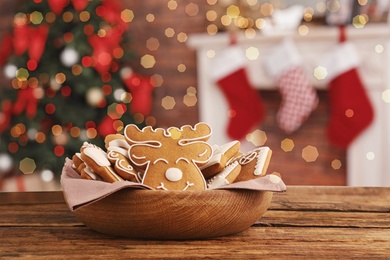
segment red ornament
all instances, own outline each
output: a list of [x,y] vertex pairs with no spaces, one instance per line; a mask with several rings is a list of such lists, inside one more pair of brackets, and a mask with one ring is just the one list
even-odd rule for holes
[[111,117],[107,115],[100,123],[97,129],[99,135],[102,136],[106,136],[110,134],[113,134],[117,133],[113,125],[115,121],[115,120],[111,118]]
[[63,10],[69,3],[69,1],[67,0],[47,0],[47,2],[50,8],[56,15],[60,15],[63,11]]
[[3,66],[7,61],[9,57],[12,52],[13,48],[13,44],[12,43],[13,39],[12,34],[6,34],[3,38],[0,45],[0,66]]
[[72,3],[76,11],[82,11],[86,8],[88,4],[88,0],[72,0]]
[[4,132],[9,126],[11,121],[12,113],[12,105],[11,101],[7,100],[3,101],[1,106],[0,121],[0,133]]
[[132,114],[140,113],[146,116],[150,115],[152,106],[152,97],[153,85],[150,78],[139,75],[133,72],[127,77],[123,79],[124,82],[128,89],[131,93],[133,98],[130,104],[130,110]]
[[34,118],[37,112],[38,99],[35,97],[34,93],[34,89],[28,86],[28,87],[24,89],[20,89],[18,92],[18,96],[13,108],[13,114],[18,115],[25,111],[28,118]]

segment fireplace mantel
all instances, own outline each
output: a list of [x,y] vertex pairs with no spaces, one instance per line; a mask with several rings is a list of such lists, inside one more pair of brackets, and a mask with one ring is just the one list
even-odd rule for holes
[[[370,24],[361,29],[357,29],[351,26],[346,28],[346,36],[355,46],[362,61],[359,71],[364,84],[374,107],[375,115],[374,121],[367,130],[356,139],[349,147],[347,153],[347,184],[351,186],[390,186],[390,134],[390,102],[382,97],[385,90],[390,91],[390,26],[386,24]],[[326,89],[326,84],[322,81],[315,78],[313,74],[314,69],[318,64],[321,54],[325,53],[338,43],[339,29],[335,27],[318,26],[309,28],[309,33],[305,36],[294,34],[286,34],[258,35],[249,39],[242,33],[237,33],[237,43],[245,49],[252,47],[258,48],[259,54],[258,59],[248,61],[247,71],[250,80],[257,89],[276,89],[277,87],[273,79],[266,73],[262,59],[272,48],[286,37],[290,37],[295,43],[304,60],[308,75],[311,75],[314,86],[319,89]],[[221,144],[231,141],[225,131],[228,120],[227,113],[227,104],[223,95],[209,77],[210,63],[210,53],[217,53],[229,44],[230,38],[228,33],[220,33],[212,36],[205,34],[194,34],[189,37],[188,44],[191,48],[195,49],[197,54],[197,65],[200,121],[210,124],[213,130],[213,135],[210,139],[210,143]],[[248,148],[252,145],[242,139],[243,146]],[[378,51],[382,46],[384,51]]]

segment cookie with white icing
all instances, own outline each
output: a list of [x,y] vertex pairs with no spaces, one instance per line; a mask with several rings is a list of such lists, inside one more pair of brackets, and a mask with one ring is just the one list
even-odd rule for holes
[[241,171],[235,182],[244,181],[248,180],[265,175],[269,165],[272,154],[272,150],[268,147],[264,146],[253,150],[248,152],[234,160],[242,166]]
[[118,175],[113,168],[109,160],[108,161],[107,153],[101,149],[96,147],[85,147],[81,153],[81,158],[86,165],[87,173],[90,169],[94,173],[98,175],[105,181],[112,183],[118,181],[123,181],[123,178]]
[[209,179],[207,183],[208,189],[215,189],[220,187],[226,185],[233,183],[239,175],[242,167],[241,166],[237,161],[234,161],[234,162],[225,167],[221,172]]
[[143,184],[147,185],[156,190],[207,190],[206,182],[198,166],[207,163],[211,156],[212,152],[212,148],[206,142],[211,134],[211,129],[206,123],[198,123],[194,127],[187,125],[180,127],[182,128],[171,127],[167,129],[159,128],[154,129],[149,126],[139,129],[138,126],[131,124],[126,126],[124,134],[126,139],[130,146],[129,151],[129,159],[137,166],[142,167],[146,167],[142,180]]
[[125,155],[121,149],[115,149],[115,147],[109,147],[110,149],[107,154],[107,156],[108,160],[112,163],[117,174],[121,176],[124,180],[126,180],[134,182],[140,182],[139,176],[137,171],[132,165],[129,160],[128,156]]
[[215,175],[223,170],[231,159],[239,152],[240,146],[240,142],[238,141],[233,141],[220,146],[219,145],[215,145],[212,147],[213,149],[212,157],[210,159],[206,164],[200,167],[202,173],[206,179],[208,179]]

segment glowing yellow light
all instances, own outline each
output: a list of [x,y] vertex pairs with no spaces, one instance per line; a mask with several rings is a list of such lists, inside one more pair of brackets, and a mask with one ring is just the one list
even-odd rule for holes
[[210,5],[215,5],[216,4],[218,0],[207,0],[207,3]]
[[197,101],[198,101],[196,96],[192,94],[186,94],[183,98],[183,103],[188,107],[192,107],[196,105]]
[[42,132],[37,132],[35,135],[35,140],[37,143],[41,143],[45,142],[46,138],[46,135]]
[[163,98],[161,104],[164,109],[169,110],[173,109],[176,103],[174,98],[170,96],[167,96]]
[[342,165],[341,161],[337,159],[333,160],[331,163],[331,167],[336,170],[340,169]]
[[93,139],[96,138],[97,134],[97,130],[94,128],[89,128],[86,130],[86,134],[89,139]]
[[177,40],[180,42],[186,42],[188,37],[186,33],[182,32],[177,35]]
[[41,12],[35,11],[30,14],[30,19],[31,23],[38,25],[36,24],[41,24],[43,20],[43,16]]
[[226,11],[226,15],[227,15],[231,18],[237,18],[240,13],[240,10],[238,6],[234,5],[231,5],[227,7]]
[[252,28],[248,28],[245,30],[245,34],[246,38],[251,39],[253,39],[256,35],[256,30],[255,30]]
[[259,50],[255,47],[250,47],[246,49],[246,57],[250,60],[257,60],[259,56]]
[[66,22],[71,22],[73,19],[73,15],[72,13],[67,11],[68,12],[64,12],[62,16],[62,17],[65,23]]
[[307,162],[312,162],[316,161],[319,155],[317,148],[313,146],[309,145],[302,149],[302,158]]
[[159,40],[156,38],[153,37],[149,38],[146,42],[146,46],[150,51],[154,51],[158,49],[160,45]]
[[170,38],[174,36],[175,33],[174,29],[169,27],[170,28],[165,29],[165,35]]
[[145,119],[144,115],[140,113],[136,113],[134,116],[134,122],[137,124],[141,124],[144,120]]
[[260,12],[265,16],[271,16],[273,13],[274,12],[273,5],[269,3],[266,3],[262,4],[260,8]]
[[220,20],[221,20],[222,25],[227,26],[229,26],[232,22],[232,18],[227,15],[223,15]]
[[65,82],[66,80],[66,75],[63,73],[57,73],[55,76],[55,81],[59,84],[61,84]]
[[154,56],[147,54],[143,56],[142,55],[140,62],[141,65],[145,68],[153,68],[156,62]]
[[379,53],[383,53],[384,50],[384,46],[380,44],[377,44],[375,47],[375,52]]
[[87,11],[82,11],[81,13],[80,11],[79,17],[80,21],[85,22],[87,22],[90,18],[90,13]]
[[131,93],[127,92],[125,92],[121,94],[120,100],[124,103],[130,103],[132,99],[132,97]]
[[113,103],[107,107],[107,113],[109,117],[115,120],[120,119],[122,115],[117,112],[117,107],[118,103],[114,103],[116,102]]
[[120,120],[115,120],[113,124],[113,128],[118,132],[121,132],[124,128],[124,123]]
[[216,20],[218,16],[216,12],[213,10],[209,10],[211,11],[207,11],[206,14],[206,19],[209,21],[214,21]]
[[81,132],[80,129],[81,128],[76,127],[72,127],[70,130],[70,135],[74,138],[75,138],[79,137]]
[[179,139],[182,133],[181,131],[180,131],[176,128],[172,128],[172,130],[171,128],[169,132],[171,137],[171,138],[175,140]]
[[208,58],[212,58],[215,57],[216,54],[214,50],[207,50],[206,54]]
[[49,22],[49,24],[54,22],[56,18],[56,16],[53,12],[49,12],[45,15],[45,19],[48,24]]
[[309,27],[305,25],[300,25],[298,28],[298,32],[301,36],[305,36],[308,35],[309,31]]
[[59,125],[53,125],[52,128],[52,132],[54,136],[58,136],[62,134],[62,130],[63,131],[61,126]]
[[147,14],[146,17],[146,21],[151,22],[153,22],[155,20],[155,16],[152,14]]
[[161,87],[164,81],[162,76],[158,74],[155,74],[151,76],[151,80],[153,83],[154,87]]
[[265,25],[266,24],[265,19],[261,18],[258,18],[257,20],[256,18],[255,25],[258,29],[263,29]]
[[386,103],[390,103],[390,89],[387,89],[383,91],[381,96],[383,101]]
[[24,68],[21,68],[17,70],[16,73],[16,78],[20,81],[26,81],[28,79],[29,75],[29,74],[28,70]]
[[285,139],[281,141],[281,149],[286,152],[288,152],[292,151],[295,145],[293,141],[294,140],[288,139],[290,138],[285,138]]
[[208,25],[207,28],[207,33],[210,35],[215,35],[218,31],[218,27],[214,24],[210,24],[212,25]]
[[25,25],[27,22],[27,18],[26,14],[20,12],[18,13],[14,16],[14,21],[15,25],[22,26],[20,25]]
[[195,87],[189,86],[191,87],[188,87],[186,92],[187,92],[188,95],[196,95],[197,91]]
[[246,140],[256,146],[261,146],[265,144],[267,140],[267,136],[265,132],[261,130],[257,129],[251,133],[247,134],[246,136]]
[[73,75],[76,76],[80,75],[82,72],[82,66],[81,66],[77,64],[75,65],[73,65],[71,70]]
[[32,159],[27,157],[20,161],[19,165],[19,169],[25,174],[32,174],[34,171],[36,167],[35,161]]
[[366,155],[367,160],[374,160],[375,158],[375,154],[374,153],[370,151],[371,152],[367,152]]
[[152,116],[150,116],[145,119],[145,124],[149,126],[155,126],[156,124],[156,118]]
[[126,9],[122,11],[121,14],[121,19],[125,22],[129,23],[130,22],[134,19],[134,14],[132,10]]
[[352,19],[352,23],[354,27],[359,29],[364,27],[368,22],[368,16],[364,14],[361,14],[356,16]]
[[188,16],[196,16],[198,14],[199,10],[199,8],[197,4],[193,3],[189,3],[187,6],[186,4],[185,11]]
[[319,79],[317,80],[322,80],[326,78],[328,74],[327,70],[326,68],[322,66],[318,66],[318,67],[314,69],[314,74],[315,78]]
[[175,10],[176,9],[178,5],[176,1],[172,0],[171,0],[169,1],[168,1],[167,5],[170,10]]
[[186,70],[186,66],[184,64],[180,64],[177,66],[177,70],[180,72],[185,72]]

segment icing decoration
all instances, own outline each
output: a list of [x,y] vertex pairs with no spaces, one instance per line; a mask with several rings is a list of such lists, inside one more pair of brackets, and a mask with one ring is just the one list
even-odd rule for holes
[[236,145],[239,141],[234,141],[230,142],[221,146],[217,145],[213,145],[212,147],[213,151],[212,156],[208,162],[200,168],[202,170],[212,165],[214,165],[220,163],[222,157],[232,146]]
[[181,170],[177,168],[170,168],[166,170],[165,175],[168,180],[174,182],[181,180],[183,176],[183,174]]
[[236,161],[226,167],[218,174],[211,178],[208,182],[208,188],[210,189],[214,189],[224,185],[230,184],[226,179],[226,178],[239,163]]
[[83,152],[89,157],[93,160],[100,166],[104,167],[105,166],[111,166],[111,164],[108,159],[106,154],[101,150],[97,149],[95,149],[92,147],[86,147]]
[[[166,130],[162,128],[153,129],[150,125],[140,129],[135,125],[131,124],[126,126],[124,134],[126,140],[130,146],[128,152],[130,160],[137,166],[146,166],[145,172],[141,183],[148,184],[154,181],[155,177],[147,175],[153,174],[155,176],[166,176],[162,178],[170,178],[174,180],[178,178],[165,173],[172,171],[168,167],[180,169],[181,175],[180,181],[184,176],[184,168],[185,170],[185,178],[179,183],[175,184],[175,189],[187,180],[186,189],[195,185],[194,183],[202,183],[204,189],[208,188],[204,178],[197,165],[207,163],[211,156],[212,148],[205,142],[211,136],[211,129],[206,123],[197,123],[194,127],[187,125],[180,128],[171,127]],[[160,183],[157,189],[168,189],[169,184]],[[160,161],[166,162],[167,166],[155,165]],[[182,160],[186,162],[186,166],[179,164]],[[176,150],[176,146],[182,147]],[[145,155],[141,157],[140,154]]]

